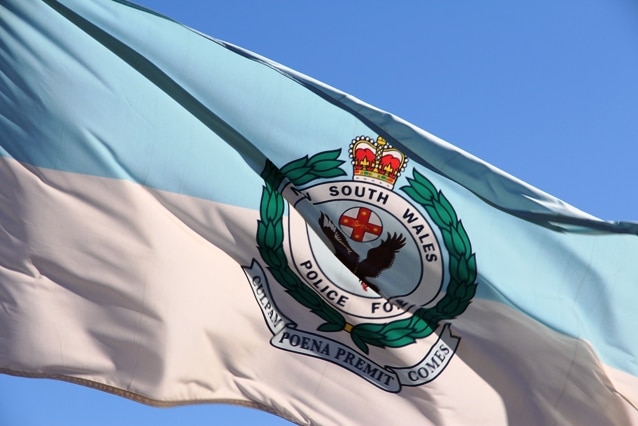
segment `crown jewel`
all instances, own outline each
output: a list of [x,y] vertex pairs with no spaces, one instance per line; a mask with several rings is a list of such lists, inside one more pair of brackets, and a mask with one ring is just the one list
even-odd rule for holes
[[352,140],[350,147],[350,156],[353,166],[353,175],[355,180],[361,180],[373,183],[392,189],[401,172],[405,169],[407,159],[404,154],[387,143],[385,139],[379,136],[376,141],[366,136],[358,136]]

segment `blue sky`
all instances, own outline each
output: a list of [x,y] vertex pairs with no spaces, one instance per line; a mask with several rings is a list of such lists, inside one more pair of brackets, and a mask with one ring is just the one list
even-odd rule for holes
[[[637,155],[638,123],[638,5],[634,0],[539,0],[520,3],[505,0],[415,1],[271,1],[263,0],[224,2],[197,0],[139,0],[141,4],[212,36],[237,44],[322,81],[403,118],[547,192],[591,214],[607,220],[638,220],[638,205],[633,184],[638,181]],[[255,410],[217,405],[156,409],[67,383],[0,376],[0,425],[203,425],[272,425],[289,423]]]

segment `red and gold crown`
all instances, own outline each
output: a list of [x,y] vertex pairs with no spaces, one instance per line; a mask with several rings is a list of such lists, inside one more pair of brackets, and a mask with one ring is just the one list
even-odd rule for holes
[[392,189],[401,172],[405,169],[407,159],[404,154],[387,143],[385,139],[379,136],[376,141],[366,136],[358,136],[352,140],[350,147],[350,156],[352,160],[354,172],[354,179],[370,182]]

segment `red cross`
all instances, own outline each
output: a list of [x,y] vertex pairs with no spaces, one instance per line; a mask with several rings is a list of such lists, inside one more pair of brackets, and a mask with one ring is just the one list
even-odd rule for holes
[[366,233],[370,233],[377,236],[381,235],[382,231],[382,226],[369,223],[369,221],[372,211],[369,209],[361,207],[359,210],[356,218],[343,214],[340,218],[340,225],[346,226],[352,228],[352,234],[349,236],[355,241],[362,242]]

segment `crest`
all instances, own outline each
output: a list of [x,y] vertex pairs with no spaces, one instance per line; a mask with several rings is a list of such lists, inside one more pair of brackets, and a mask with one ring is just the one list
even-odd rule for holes
[[[350,171],[344,170],[340,149],[320,153],[293,161],[279,169],[269,162],[261,173],[266,183],[263,190],[256,238],[260,256],[244,269],[271,333],[271,344],[278,348],[335,363],[387,391],[398,393],[403,386],[420,386],[432,381],[442,373],[455,353],[460,339],[452,334],[450,321],[465,311],[476,291],[476,259],[466,232],[449,200],[423,175],[413,168],[411,177],[401,177],[408,167],[407,157],[379,136],[376,140],[358,135],[349,145]],[[402,179],[406,184],[397,191],[396,186]],[[406,360],[404,365],[396,365],[397,359]]]

